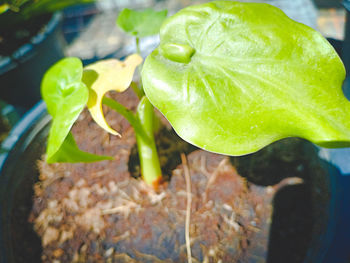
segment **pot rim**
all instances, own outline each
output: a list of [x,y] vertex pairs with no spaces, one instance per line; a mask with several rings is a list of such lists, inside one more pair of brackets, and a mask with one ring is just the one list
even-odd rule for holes
[[41,118],[42,114],[46,112],[46,105],[44,101],[39,101],[35,106],[25,113],[21,119],[11,130],[9,134],[6,139],[2,142],[1,146],[0,159],[0,177],[5,163],[12,150],[21,137],[30,129],[37,120]]
[[47,24],[43,25],[40,31],[36,35],[32,36],[28,43],[24,44],[12,53],[11,55],[2,57],[0,55],[0,75],[5,73],[11,70],[16,67],[20,64],[27,60],[34,55],[36,49],[47,37],[49,35],[57,29],[60,25],[63,18],[63,13],[59,11],[54,13],[50,19]]

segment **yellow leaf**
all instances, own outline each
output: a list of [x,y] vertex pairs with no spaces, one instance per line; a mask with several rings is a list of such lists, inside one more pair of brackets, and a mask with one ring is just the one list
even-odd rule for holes
[[138,54],[133,54],[126,58],[125,61],[120,61],[116,59],[112,59],[104,60],[91,64],[84,68],[83,81],[89,89],[89,99],[87,105],[91,115],[95,122],[104,129],[112,134],[120,136],[119,133],[112,129],[105,120],[102,108],[102,100],[105,93],[112,90],[122,92],[126,90],[130,86],[136,67],[142,63],[142,59]]

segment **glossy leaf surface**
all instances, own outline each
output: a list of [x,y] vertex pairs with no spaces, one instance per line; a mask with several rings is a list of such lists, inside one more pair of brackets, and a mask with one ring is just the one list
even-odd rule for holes
[[90,65],[84,68],[83,80],[89,90],[89,99],[87,105],[91,115],[97,124],[107,131],[115,135],[119,135],[119,133],[112,129],[105,120],[102,108],[102,100],[105,93],[112,90],[122,92],[126,90],[130,86],[136,67],[142,63],[142,58],[136,54],[128,56],[124,62],[115,59],[103,60]]
[[[75,141],[67,138],[71,128],[84,108],[88,100],[88,89],[82,81],[83,67],[81,61],[77,58],[66,58],[61,60],[54,65],[46,72],[42,81],[41,88],[42,97],[46,103],[48,112],[53,118],[48,138],[47,155],[47,161],[52,162],[58,158],[57,155],[63,144],[65,149],[75,147]],[[71,160],[75,160],[75,156],[76,150],[71,155]],[[96,157],[96,162],[102,158]],[[67,154],[65,154],[65,159],[68,160]],[[89,156],[88,161],[93,157]],[[72,145],[68,145],[73,142],[74,142]]]
[[350,104],[343,95],[341,86],[345,76],[345,69],[340,59],[329,43],[318,33],[309,27],[291,20],[279,9],[267,4],[224,1],[214,1],[210,3],[185,8],[165,21],[160,30],[160,46],[147,58],[143,67],[142,78],[145,92],[149,99],[167,118],[181,137],[193,144],[210,151],[231,155],[241,155],[251,153],[277,140],[287,137],[302,137],[324,147],[341,147],[350,145]]
[[146,9],[139,11],[129,9],[125,8],[119,15],[117,20],[117,24],[121,29],[127,33],[137,37],[144,37],[154,35],[159,33],[160,27],[167,15],[167,10],[157,11],[150,9]]

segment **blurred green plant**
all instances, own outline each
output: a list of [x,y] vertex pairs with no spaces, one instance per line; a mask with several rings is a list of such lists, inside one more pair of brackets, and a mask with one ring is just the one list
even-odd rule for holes
[[92,3],[95,0],[0,0],[0,29],[5,28],[11,28],[11,26],[24,22],[30,19],[40,15],[52,13],[56,11],[61,10],[69,6],[80,4]]

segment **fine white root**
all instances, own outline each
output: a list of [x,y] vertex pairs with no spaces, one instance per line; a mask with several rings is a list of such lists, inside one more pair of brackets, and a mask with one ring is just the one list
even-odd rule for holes
[[225,159],[221,160],[219,164],[214,171],[210,177],[209,175],[209,178],[207,182],[206,188],[203,197],[203,201],[205,204],[208,200],[207,201],[208,195],[208,191],[211,185],[215,182],[218,175],[222,168],[227,164],[228,160],[228,158],[223,158]]
[[191,187],[191,182],[189,169],[187,161],[185,154],[181,153],[181,158],[184,170],[185,179],[186,183],[187,199],[186,216],[185,227],[185,236],[187,253],[188,263],[192,263],[191,249],[190,238],[190,224],[191,204],[192,200]]

